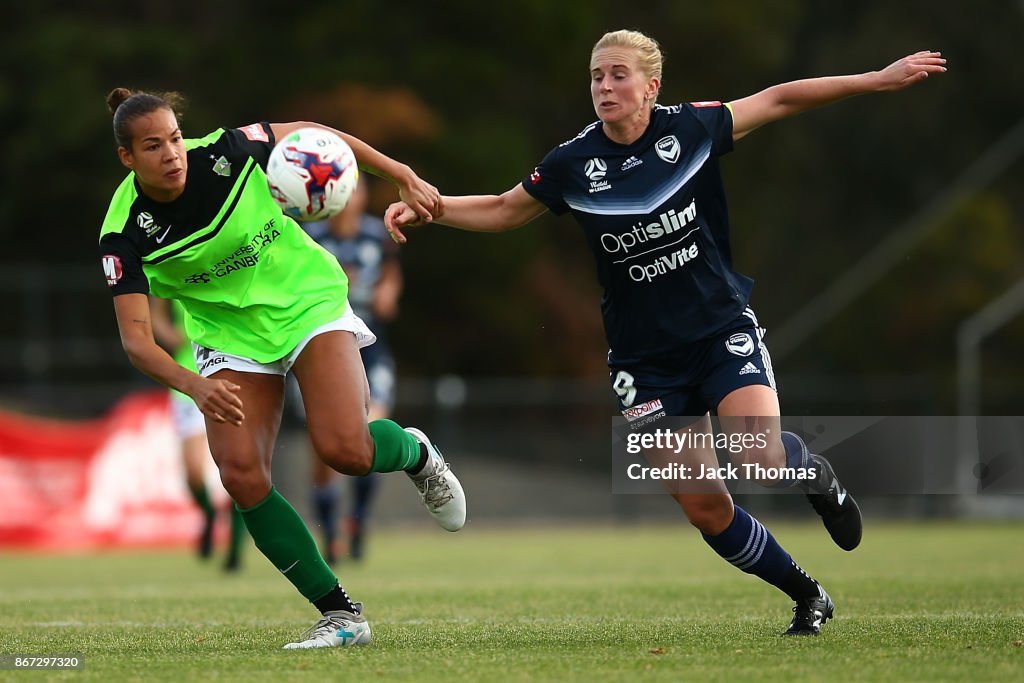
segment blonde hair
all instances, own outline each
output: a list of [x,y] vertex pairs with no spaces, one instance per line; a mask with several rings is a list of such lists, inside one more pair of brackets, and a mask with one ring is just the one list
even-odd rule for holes
[[[639,68],[650,78],[657,79],[661,83],[662,75],[663,57],[660,46],[654,39],[640,32],[631,30],[619,30],[606,33],[597,41],[592,50],[592,56],[599,50],[611,47],[620,47],[636,50]],[[652,108],[657,98],[657,92],[651,103]]]

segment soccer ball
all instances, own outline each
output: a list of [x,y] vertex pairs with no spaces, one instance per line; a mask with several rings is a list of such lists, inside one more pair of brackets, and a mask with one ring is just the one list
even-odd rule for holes
[[355,156],[348,144],[337,135],[327,130],[316,128],[301,128],[289,134],[275,146],[270,155],[267,167],[268,184],[271,194],[286,214],[299,221],[313,221],[326,219],[340,212],[348,202],[358,182],[359,171]]

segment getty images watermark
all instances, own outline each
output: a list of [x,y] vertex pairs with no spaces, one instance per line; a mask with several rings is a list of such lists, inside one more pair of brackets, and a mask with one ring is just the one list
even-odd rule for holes
[[731,461],[721,463],[695,458],[687,463],[681,460],[684,454],[696,451],[710,452],[723,451],[733,456],[747,456],[757,452],[769,453],[772,429],[757,433],[743,432],[734,433],[693,431],[692,426],[676,431],[665,427],[643,432],[633,432],[626,435],[626,452],[634,456],[653,451],[659,451],[677,456],[680,460],[664,462],[658,466],[644,465],[638,462],[629,463],[626,470],[627,477],[632,480],[688,481],[741,480],[764,481],[771,484],[781,481],[812,480],[818,476],[815,467],[772,467],[756,461],[735,463]]
[[947,494],[1024,494],[1024,417],[872,416],[687,418],[662,416],[655,420],[632,420],[613,418],[612,433],[613,492],[622,494],[717,493],[725,488],[734,493],[769,494],[804,493],[800,483],[818,476],[813,461],[793,468],[785,459],[779,435],[786,430],[799,436],[811,452],[826,456],[848,489],[864,495]]

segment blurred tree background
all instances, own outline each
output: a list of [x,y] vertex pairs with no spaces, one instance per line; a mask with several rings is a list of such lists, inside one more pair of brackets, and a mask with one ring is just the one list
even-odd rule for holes
[[[818,0],[611,2],[604,0],[484,2],[310,2],[297,7],[263,2],[42,2],[9,6],[0,44],[0,119],[6,132],[0,163],[0,214],[7,271],[40,265],[94,266],[96,276],[50,310],[59,331],[68,315],[110,342],[109,355],[119,355],[114,318],[98,265],[96,239],[110,196],[125,172],[116,160],[105,96],[113,86],[182,91],[190,101],[182,122],[187,136],[262,120],[312,119],[347,130],[408,164],[448,194],[502,192],[521,180],[550,149],[596,119],[589,100],[587,68],[591,45],[607,30],[636,27],[660,40],[666,56],[661,102],[736,99],[783,80],[877,69],[912,51],[937,48],[949,59],[950,72],[902,93],[865,96],[764,128],[742,141],[722,163],[730,196],[736,266],[757,280],[752,304],[771,334],[890,233],[943,194],[958,175],[1024,116],[1024,69],[1014,50],[1024,33],[1024,1],[1008,0],[837,3]],[[430,226],[413,235],[403,254],[407,287],[392,338],[402,375],[591,377],[603,374],[605,350],[591,259],[573,219],[545,216],[520,231],[490,237]],[[865,405],[884,405],[886,397],[858,387],[855,378],[878,373],[925,379],[921,409],[939,414],[955,410],[954,335],[959,324],[1024,275],[1024,164],[1020,161],[929,226],[928,237],[887,274],[776,362],[779,378],[825,375],[851,378],[843,391],[862,392]],[[1014,322],[985,345],[986,410],[1021,415],[1017,383],[1024,374],[1024,322]],[[133,376],[126,360],[67,370],[81,380]],[[24,304],[15,301],[0,336],[16,335]],[[383,185],[373,195],[379,213],[395,196]],[[31,369],[15,368],[7,383],[28,380]]]

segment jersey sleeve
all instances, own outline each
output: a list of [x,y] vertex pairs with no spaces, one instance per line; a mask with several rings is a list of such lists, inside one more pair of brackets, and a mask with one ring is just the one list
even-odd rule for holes
[[554,214],[561,215],[570,209],[563,198],[560,156],[560,148],[556,148],[549,152],[531,174],[522,181],[523,188],[532,197],[543,204]]
[[707,132],[712,141],[713,151],[720,156],[733,150],[733,124],[732,113],[728,106],[719,101],[690,102],[685,106],[701,124]]
[[120,233],[112,233],[103,236],[100,241],[101,266],[108,286],[114,296],[133,293],[149,294],[149,284],[142,267],[141,257],[138,250],[128,237]]
[[228,130],[227,134],[234,145],[238,147],[246,154],[252,157],[265,171],[270,154],[276,144],[276,140],[269,122],[259,122]]

